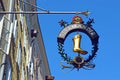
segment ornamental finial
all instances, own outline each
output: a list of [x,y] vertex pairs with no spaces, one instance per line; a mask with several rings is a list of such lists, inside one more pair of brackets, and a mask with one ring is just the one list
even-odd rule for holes
[[79,24],[83,23],[83,21],[81,17],[77,15],[73,17],[72,20],[72,24]]

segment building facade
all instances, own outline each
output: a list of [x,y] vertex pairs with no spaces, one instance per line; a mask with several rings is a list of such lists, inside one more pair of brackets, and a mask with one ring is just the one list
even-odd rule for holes
[[[38,20],[38,18],[37,14],[0,14],[0,80],[52,80],[55,78],[51,76],[51,75],[47,59],[43,41],[42,39],[42,35],[40,30],[40,26]],[[26,3],[31,3],[35,5],[36,1],[37,0],[0,0],[0,11],[11,11],[9,12],[16,11],[36,11],[36,7]]]

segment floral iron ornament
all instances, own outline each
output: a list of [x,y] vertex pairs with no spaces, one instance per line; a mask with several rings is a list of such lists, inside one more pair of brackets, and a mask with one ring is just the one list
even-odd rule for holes
[[[62,20],[59,23],[60,25],[64,27],[60,32],[57,38],[58,46],[58,48],[59,52],[58,52],[67,64],[69,64],[72,66],[66,66],[62,64],[61,64],[63,68],[61,69],[68,68],[73,68],[73,69],[75,68],[79,70],[81,68],[87,69],[91,69],[95,67],[95,64],[94,64],[90,62],[94,59],[92,58],[95,58],[97,50],[98,50],[98,41],[99,37],[96,31],[92,28],[92,24],[94,21],[93,19],[89,19],[89,20],[85,25],[81,17],[77,15],[78,16],[74,16],[72,20],[72,22],[73,23],[69,24],[66,22]],[[82,32],[86,34],[88,37],[89,35],[90,41],[91,39],[92,47],[91,54],[89,54],[90,55],[86,58],[88,59],[84,59],[81,55],[80,57],[80,54],[84,55],[88,54],[89,53],[88,52],[80,48],[80,43],[82,36],[83,35],[78,34],[73,37],[73,41],[74,45],[73,52],[77,52],[79,54],[73,58],[75,59],[71,59],[68,55],[69,54],[65,53],[64,44],[64,42],[69,34],[75,32]]]

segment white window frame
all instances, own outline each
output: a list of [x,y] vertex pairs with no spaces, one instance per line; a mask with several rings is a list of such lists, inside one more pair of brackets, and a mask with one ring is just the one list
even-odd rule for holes
[[7,51],[6,53],[8,56],[9,53],[10,45],[12,33],[13,24],[12,22],[10,26],[10,30],[9,33],[10,31],[8,39]]
[[1,39],[2,28],[3,30],[3,25],[4,17],[3,17],[0,22],[0,37]]
[[[9,53],[10,44],[12,31],[13,25],[13,24],[9,19],[8,21],[8,17],[7,19],[4,15],[2,19],[0,22],[0,39],[3,40],[5,39],[6,42],[8,42],[4,45],[7,45],[3,47],[2,50],[3,51],[8,55]],[[7,31],[8,31],[7,34],[4,34],[7,36],[3,37],[3,39],[2,38],[1,34],[2,35],[3,28],[4,26],[4,30]],[[4,23],[5,20],[6,23]],[[6,25],[3,25],[4,24]],[[8,39],[6,39],[6,38],[7,38]]]
[[13,31],[13,35],[16,42],[17,32],[17,20],[14,20],[14,24]]

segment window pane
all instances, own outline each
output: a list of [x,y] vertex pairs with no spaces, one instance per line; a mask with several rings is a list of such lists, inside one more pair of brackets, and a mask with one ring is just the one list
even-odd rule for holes
[[6,52],[7,50],[8,40],[10,32],[9,33],[10,27],[11,22],[7,19],[8,18],[3,17],[3,23],[1,25],[2,29],[1,32],[0,43],[0,47],[3,52]]
[[10,61],[8,59],[7,62],[8,60],[7,66],[6,79],[7,80],[11,80],[12,78],[12,74]]
[[0,2],[0,11],[3,11],[3,7],[1,1]]
[[21,47],[21,43],[19,43],[18,46],[17,59],[16,57],[18,65],[18,66],[20,70],[21,58],[22,51]]

